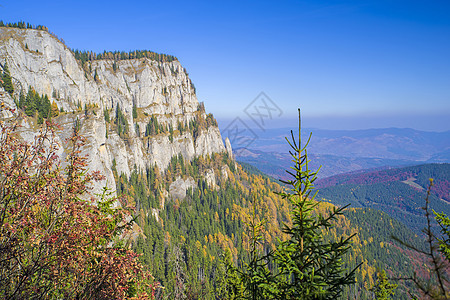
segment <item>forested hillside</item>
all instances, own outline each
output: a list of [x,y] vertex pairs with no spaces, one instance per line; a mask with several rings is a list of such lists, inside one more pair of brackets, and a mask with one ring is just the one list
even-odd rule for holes
[[[223,255],[228,249],[238,265],[247,260],[249,248],[248,223],[251,219],[252,209],[256,207],[256,220],[268,220],[264,232],[265,247],[269,250],[275,247],[277,237],[282,240],[287,237],[281,232],[283,222],[290,224],[291,220],[289,204],[274,193],[284,189],[266,177],[243,170],[240,165],[236,164],[225,155],[218,155],[210,158],[195,160],[190,162],[174,157],[171,163],[166,176],[161,177],[151,168],[144,173],[135,171],[129,179],[116,173],[118,190],[123,193],[139,207],[137,220],[142,230],[134,245],[137,252],[142,254],[141,260],[149,266],[155,278],[163,284],[165,295],[183,295],[187,297],[211,299],[223,292],[223,280],[226,272],[223,265]],[[403,248],[392,241],[391,234],[395,235],[419,248],[422,247],[421,239],[408,228],[384,213],[373,209],[349,208],[331,230],[322,232],[325,239],[334,239],[355,234],[350,252],[345,256],[345,264],[350,268],[362,263],[356,274],[357,283],[355,287],[346,289],[342,298],[372,299],[373,295],[370,289],[375,283],[377,269],[385,269],[391,277],[408,276],[421,263]],[[173,182],[191,175],[196,181],[196,185],[187,192],[186,198],[165,201],[161,207],[158,199]],[[203,168],[213,168],[218,174],[220,162],[224,162],[230,169],[228,180],[223,180],[219,186],[210,187],[199,175]],[[413,287],[403,282],[396,292],[396,299],[408,299],[406,290]],[[332,204],[324,202],[319,207],[319,212],[325,212],[333,208]]]
[[339,175],[319,180],[317,184],[319,191],[318,197],[325,199],[336,205],[346,205],[350,203],[353,207],[369,207],[383,211],[419,233],[425,226],[422,209],[426,195],[426,189],[429,183],[429,178],[433,178],[434,184],[430,198],[430,207],[438,212],[450,213],[450,164],[427,164],[417,166],[355,174],[349,174]]
[[[258,219],[268,220],[265,236],[268,248],[273,248],[277,238],[283,239],[282,222],[290,223],[289,205],[272,192],[281,191],[281,187],[260,176],[249,175],[225,155],[216,155],[210,158],[201,158],[190,162],[174,157],[164,178],[161,179],[154,169],[149,169],[144,173],[134,172],[128,180],[125,176],[117,176],[119,191],[134,199],[138,208],[138,223],[142,229],[142,233],[137,239],[135,245],[137,252],[143,254],[142,259],[150,268],[155,277],[163,283],[166,295],[181,294],[195,298],[202,296],[212,300],[220,287],[220,280],[224,278],[224,267],[221,263],[221,257],[228,248],[236,261],[245,259],[249,244],[245,223],[250,220],[252,207],[255,206]],[[179,178],[185,178],[191,175],[195,180],[195,185],[189,189],[184,199],[176,198],[160,203],[160,193],[164,193],[169,186]],[[223,161],[230,169],[227,180],[222,180],[219,186],[212,186],[199,176],[204,168],[213,168],[217,173]]]

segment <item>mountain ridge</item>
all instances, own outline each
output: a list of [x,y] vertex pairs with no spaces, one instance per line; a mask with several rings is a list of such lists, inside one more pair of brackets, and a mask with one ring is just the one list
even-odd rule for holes
[[[395,159],[417,161],[430,161],[434,155],[447,154],[450,148],[450,131],[438,132],[421,131],[409,128],[393,128],[350,130],[328,130],[304,128],[302,131],[302,139],[306,141],[311,131],[312,135],[311,140],[309,145],[310,153],[333,155],[345,157],[353,157]],[[253,132],[241,131],[242,137],[251,136],[254,141],[249,145],[240,145],[236,142],[232,148],[246,148],[268,152],[288,153],[289,147],[285,142],[285,137],[290,137],[291,128],[267,128],[263,131],[258,129]],[[230,140],[234,141],[239,141],[230,136]],[[298,136],[298,131],[294,130],[294,135]],[[256,134],[257,138],[253,138]]]

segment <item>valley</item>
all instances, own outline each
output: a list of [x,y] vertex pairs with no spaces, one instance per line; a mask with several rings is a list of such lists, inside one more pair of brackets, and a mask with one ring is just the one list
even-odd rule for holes
[[[312,166],[316,169],[321,165],[321,172],[317,175],[322,178],[344,173],[363,171],[369,169],[386,168],[420,164],[421,163],[450,163],[448,152],[450,148],[450,132],[428,132],[409,129],[388,128],[382,129],[356,130],[324,130],[307,128],[303,130],[302,139],[306,140],[312,133],[309,148],[312,159]],[[290,128],[281,128],[273,129],[269,128],[264,131],[254,129],[258,136],[251,144],[244,148],[240,148],[236,145],[232,145],[235,150],[237,160],[251,164],[270,175],[282,179],[286,176],[285,170],[290,164],[289,146],[284,139],[290,136]],[[246,137],[246,132],[242,132],[242,138]]]

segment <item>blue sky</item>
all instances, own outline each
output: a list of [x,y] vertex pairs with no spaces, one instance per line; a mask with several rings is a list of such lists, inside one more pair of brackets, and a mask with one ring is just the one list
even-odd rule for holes
[[266,126],[294,126],[297,107],[301,107],[307,127],[346,129],[393,127],[408,127],[425,130],[450,131],[450,1],[363,1],[156,1],[70,1],[10,1],[0,0],[0,18],[7,22],[22,20],[35,24],[43,24],[66,41],[68,47],[95,51],[145,49],[176,55],[187,69],[197,89],[198,98],[223,124],[237,116],[245,117],[244,109],[263,90],[284,113],[281,117],[270,122]]

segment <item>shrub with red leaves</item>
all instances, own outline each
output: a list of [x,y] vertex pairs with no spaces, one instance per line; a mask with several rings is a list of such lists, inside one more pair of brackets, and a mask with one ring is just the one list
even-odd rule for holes
[[[103,178],[97,173],[88,173],[86,169],[86,158],[80,156],[80,150],[85,141],[78,133],[76,127],[69,142],[71,150],[67,158],[67,166],[62,168],[56,151],[58,146],[55,140],[55,125],[47,122],[32,144],[19,139],[17,121],[13,119],[7,120],[0,118],[0,298],[5,299],[121,299],[128,298],[151,299],[158,285],[140,263],[136,254],[130,249],[124,236],[130,225],[132,208],[122,199],[110,198],[106,190],[98,200],[89,195],[90,182]],[[2,105],[1,110],[15,111],[6,108]]]

